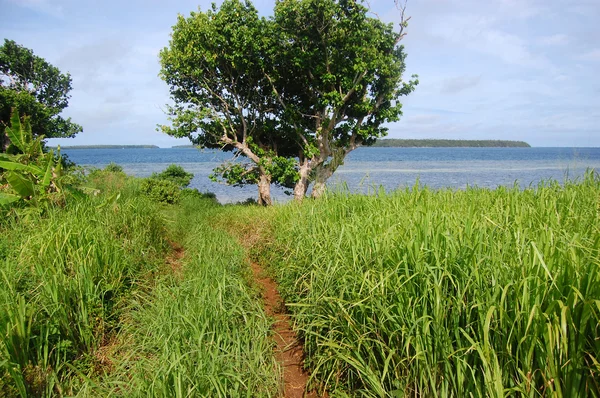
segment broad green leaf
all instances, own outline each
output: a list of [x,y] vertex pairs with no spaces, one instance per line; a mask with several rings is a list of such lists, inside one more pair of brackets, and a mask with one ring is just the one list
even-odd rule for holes
[[0,206],[4,206],[17,201],[21,199],[21,197],[17,195],[4,193],[0,192]]
[[19,116],[18,112],[13,112],[11,119],[11,126],[5,129],[7,135],[12,144],[16,146],[20,151],[25,152],[25,140],[23,134],[23,130]]
[[48,156],[48,160],[46,170],[43,178],[40,183],[44,187],[48,187],[50,184],[52,175],[53,159],[53,151],[50,151],[47,156]]
[[29,165],[8,161],[4,161],[0,160],[0,167],[6,170],[15,171],[20,170],[29,172],[40,176],[43,174],[43,170],[37,166]]
[[20,174],[13,172],[6,172],[5,177],[12,189],[17,192],[23,198],[34,195],[34,185],[32,181],[26,178]]

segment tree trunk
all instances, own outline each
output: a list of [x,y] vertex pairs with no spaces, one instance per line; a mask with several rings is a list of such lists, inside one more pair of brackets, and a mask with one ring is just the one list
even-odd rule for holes
[[321,197],[324,193],[326,189],[326,182],[333,174],[334,170],[331,163],[325,166],[320,166],[316,168],[315,183],[311,194],[312,198],[317,198]]
[[270,192],[271,186],[271,176],[265,173],[261,172],[260,177],[258,184],[258,204],[265,206],[268,206],[272,205],[272,201]]
[[8,138],[8,136],[5,131],[0,131],[0,153],[3,153],[7,151],[9,144],[10,146],[10,141]]
[[310,169],[308,163],[308,161],[304,161],[300,166],[299,173],[300,179],[296,183],[294,187],[294,200],[298,202],[302,202],[306,194],[309,184],[308,177],[310,173]]

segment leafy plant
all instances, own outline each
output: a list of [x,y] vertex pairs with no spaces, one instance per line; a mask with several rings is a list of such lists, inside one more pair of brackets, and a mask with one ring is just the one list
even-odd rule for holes
[[123,167],[113,162],[110,162],[104,169],[104,171],[115,173],[122,173],[123,171]]
[[58,201],[63,199],[63,183],[62,163],[60,159],[60,148],[58,148],[57,157],[51,149],[47,154],[43,152],[42,142],[43,136],[33,137],[28,117],[21,123],[18,113],[14,112],[11,119],[11,125],[4,130],[15,149],[14,154],[5,153],[0,155],[0,206],[6,206],[12,203],[21,201],[30,204],[36,205],[43,201]]
[[188,187],[190,183],[194,176],[194,174],[186,172],[181,166],[175,164],[171,164],[163,171],[159,173],[153,173],[151,178],[161,180],[165,180],[170,181],[182,188]]
[[215,194],[211,192],[206,192],[202,193],[196,189],[189,188],[185,188],[180,191],[181,200],[182,199],[188,198],[201,199],[208,199],[214,202],[214,203],[218,203],[217,199]]
[[161,203],[173,204],[179,202],[180,198],[180,189],[178,185],[171,181],[152,178],[144,179],[141,185],[141,191],[153,201]]

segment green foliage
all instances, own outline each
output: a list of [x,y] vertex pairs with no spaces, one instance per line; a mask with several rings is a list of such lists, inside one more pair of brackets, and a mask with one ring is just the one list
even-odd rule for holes
[[120,165],[113,162],[112,162],[105,166],[104,171],[114,173],[123,173],[123,167]]
[[180,189],[187,187],[193,178],[193,174],[187,172],[180,166],[172,164],[160,173],[153,173],[151,177],[143,180],[141,184],[141,191],[147,196],[156,202],[172,204],[179,202],[181,196],[194,197],[215,197],[214,194],[202,194],[196,190],[188,189]]
[[415,75],[411,81],[403,80],[406,56],[403,46],[399,45],[405,23],[399,32],[394,31],[393,26],[371,16],[362,1],[314,0],[284,0],[276,3],[273,22],[278,35],[273,50],[278,66],[275,72],[274,86],[285,109],[285,120],[294,126],[298,137],[298,142],[302,142],[299,161],[307,170],[298,182],[307,187],[305,179],[314,170],[318,184],[323,184],[343,162],[346,155],[360,145],[370,145],[378,138],[387,135],[387,123],[398,121],[402,114],[400,98],[412,92],[418,83]]
[[69,74],[62,74],[58,69],[39,57],[34,55],[32,51],[17,44],[13,40],[4,39],[4,45],[0,46],[0,152],[4,152],[11,142],[5,140],[4,129],[11,117],[11,112],[30,115],[34,136],[43,136],[47,138],[64,137],[72,137],[82,130],[81,126],[73,123],[70,118],[65,119],[59,115],[68,105],[69,95],[71,88],[71,78]]
[[94,390],[93,396],[122,395],[126,385],[126,396],[175,397],[195,396],[202,397],[275,397],[278,393],[280,369],[273,356],[273,346],[269,336],[271,332],[271,322],[264,313],[257,295],[248,285],[246,278],[248,267],[243,248],[228,234],[215,226],[214,217],[223,209],[212,200],[193,198],[182,199],[180,206],[168,208],[170,235],[183,245],[185,253],[179,270],[158,280],[153,290],[145,293],[141,292],[131,304],[131,317],[123,326],[123,333],[130,337],[124,353],[116,363],[116,370]]
[[175,164],[171,164],[163,171],[159,173],[153,173],[151,177],[152,179],[166,180],[170,181],[182,188],[188,187],[190,183],[194,176],[192,173],[187,172],[180,166]]
[[202,193],[197,190],[199,189],[185,188],[180,191],[180,196],[182,201],[194,199],[196,200],[201,199],[207,199],[214,202],[214,203],[218,203],[217,199],[215,194],[211,192],[206,192]]
[[52,203],[63,203],[66,191],[76,192],[64,182],[69,180],[68,176],[63,175],[62,162],[59,151],[56,156],[53,151],[43,153],[42,142],[43,136],[33,137],[28,117],[22,124],[17,113],[14,113],[11,120],[11,125],[4,130],[12,143],[12,153],[0,154],[0,207],[8,208],[20,202],[38,208],[43,204]]
[[[254,184],[271,180],[278,181],[278,176],[271,176],[267,166],[275,156],[293,157],[297,152],[294,133],[282,120],[277,100],[273,93],[267,73],[272,69],[273,60],[269,53],[273,40],[270,31],[272,24],[258,16],[258,12],[249,1],[225,0],[218,9],[215,5],[205,12],[192,12],[188,18],[180,16],[173,30],[169,46],[161,51],[161,76],[170,86],[171,97],[175,105],[168,107],[171,125],[159,127],[164,132],[177,137],[188,137],[196,146],[234,151],[234,157],[246,157],[251,163],[247,165],[225,163],[214,171],[213,178],[233,185]],[[270,195],[260,200],[270,203]]]
[[256,184],[259,180],[259,170],[255,165],[247,163],[242,163],[226,162],[215,168],[209,177],[212,181],[217,182],[223,181],[232,186],[242,186],[248,184]]
[[147,178],[142,181],[140,188],[142,193],[151,199],[152,201],[160,203],[173,204],[178,203],[180,198],[180,187],[175,183],[169,180],[163,180],[151,178]]
[[[181,206],[159,206],[141,194],[139,180],[121,174],[97,169],[89,177],[97,194],[71,200],[62,208],[52,208],[42,217],[33,217],[26,223],[14,216],[0,219],[0,396],[164,396],[275,396],[278,390],[280,369],[273,356],[273,346],[269,337],[272,323],[262,310],[256,291],[247,284],[248,266],[243,248],[227,233],[215,227],[214,217],[221,209],[212,195],[189,189],[181,190]],[[167,252],[168,246],[176,246],[176,252]]]
[[322,184],[342,162],[347,153],[361,145],[369,145],[386,133],[385,123],[397,121],[401,114],[400,97],[413,91],[417,81],[402,81],[405,55],[398,43],[402,35],[372,16],[360,1],[317,0],[288,0],[277,2],[272,19],[259,18],[257,11],[249,1],[225,0],[220,7],[178,18],[169,47],[161,51],[161,77],[169,84],[174,106],[169,107],[171,125],[159,127],[164,132],[177,137],[186,137],[199,146],[234,151],[235,155],[247,158],[249,162],[227,162],[213,172],[213,178],[234,185],[275,183],[287,187],[302,184],[300,199],[306,191],[308,174],[319,168],[327,168],[331,173],[316,173]]
[[261,254],[273,264],[282,294],[304,341],[307,364],[314,372],[312,377],[335,396],[471,396],[478,397],[531,396],[581,397],[600,396],[600,176],[591,172],[583,181],[560,184],[551,182],[534,189],[503,188],[436,191],[418,186],[389,194],[380,191],[372,196],[337,194],[296,206],[280,207],[272,217],[276,234],[269,250]]
[[[131,289],[139,283],[145,273],[155,268],[166,246],[163,235],[164,226],[153,204],[143,198],[101,196],[89,198],[77,198],[66,205],[49,209],[43,217],[32,217],[25,223],[14,217],[3,219],[0,227],[0,261],[0,396],[40,396],[73,395],[87,378],[102,373],[105,365],[102,347],[114,339],[120,328],[120,317],[129,304]],[[11,243],[7,246],[3,245],[5,238]]]

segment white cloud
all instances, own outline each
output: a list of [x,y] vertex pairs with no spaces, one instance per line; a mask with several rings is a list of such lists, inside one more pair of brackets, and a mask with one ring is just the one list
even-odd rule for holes
[[494,17],[474,14],[455,14],[438,19],[432,30],[436,35],[457,47],[462,47],[483,54],[494,57],[509,65],[515,65],[538,69],[548,69],[553,67],[551,63],[545,56],[533,53],[526,38],[513,33],[506,32],[496,27],[497,21]]
[[564,34],[555,34],[548,36],[544,36],[539,39],[539,43],[542,45],[547,46],[563,46],[569,43],[570,40],[568,35]]
[[598,48],[593,50],[592,50],[585,53],[580,56],[579,58],[584,60],[599,61],[600,61],[600,48]]

